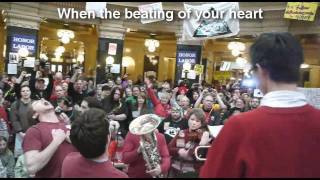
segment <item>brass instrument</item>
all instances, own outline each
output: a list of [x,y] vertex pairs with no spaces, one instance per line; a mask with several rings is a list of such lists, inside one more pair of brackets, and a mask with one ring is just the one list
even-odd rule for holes
[[105,118],[106,120],[110,122],[112,119],[109,119],[108,116],[113,114],[119,110],[121,109],[122,105],[121,101],[120,99],[119,104],[118,106],[114,108],[108,113],[107,114]]
[[205,161],[207,159],[205,158],[201,158],[199,155],[199,151],[198,153],[199,149],[205,149],[206,148],[207,149],[211,147],[212,146],[197,146],[195,149],[195,156],[197,160],[201,161]]
[[[140,144],[141,150],[143,157],[146,163],[147,170],[151,170],[155,168],[160,164],[161,164],[161,157],[159,151],[157,147],[157,140],[156,135],[154,131],[158,126],[160,124],[161,120],[157,115],[153,114],[148,114],[140,116],[132,121],[129,126],[129,130],[132,134],[139,135],[140,137]],[[158,178],[163,177],[163,174],[161,174],[156,177],[153,178]]]

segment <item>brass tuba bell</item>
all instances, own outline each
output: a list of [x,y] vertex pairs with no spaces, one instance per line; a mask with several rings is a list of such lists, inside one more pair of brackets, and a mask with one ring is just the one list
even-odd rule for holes
[[[129,126],[129,130],[132,134],[139,135],[140,137],[140,141],[141,151],[144,159],[146,163],[147,170],[151,170],[155,168],[159,165],[161,164],[161,158],[157,145],[157,139],[154,130],[158,127],[161,122],[161,118],[158,116],[154,114],[147,114],[138,117],[131,122]],[[157,176],[158,177],[163,177],[162,173],[161,175]]]

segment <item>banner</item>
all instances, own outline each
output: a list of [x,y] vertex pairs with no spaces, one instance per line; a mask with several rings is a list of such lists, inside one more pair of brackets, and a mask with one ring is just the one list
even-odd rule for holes
[[214,79],[217,80],[223,80],[230,79],[232,76],[232,72],[228,71],[215,71],[214,74]]
[[190,18],[186,18],[183,23],[183,33],[182,40],[199,40],[220,38],[233,36],[238,34],[240,30],[239,23],[239,19],[231,19],[231,11],[239,11],[239,2],[219,2],[221,3],[209,4],[205,4],[196,6],[192,5],[184,4],[185,10],[186,12],[191,11],[191,15]]
[[10,52],[17,52],[20,50],[18,49],[24,48],[28,49],[29,53],[32,54],[36,52],[36,36],[25,35],[15,34],[11,36],[11,45]]
[[97,17],[100,17],[102,11],[106,8],[107,4],[107,2],[86,2],[86,11],[94,11]]
[[284,18],[291,19],[301,20],[306,21],[314,21],[314,20],[318,6],[318,3],[316,2],[288,2],[284,16]]
[[[142,14],[148,12],[149,14],[162,12],[163,14],[162,2],[157,2],[159,3],[154,3],[145,5],[141,5],[138,7],[141,14],[142,12]],[[144,24],[160,21],[164,20],[165,18],[156,19],[156,18],[149,19],[143,18],[141,18],[141,23]]]
[[177,57],[177,62],[178,64],[182,64],[186,62],[188,62],[192,64],[195,64],[196,62],[197,56],[197,52],[195,51],[180,51],[176,54],[178,54]]

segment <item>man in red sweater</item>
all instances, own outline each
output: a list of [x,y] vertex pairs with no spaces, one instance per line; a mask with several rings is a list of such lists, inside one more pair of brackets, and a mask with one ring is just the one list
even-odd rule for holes
[[70,137],[72,144],[76,147],[79,152],[74,152],[67,155],[63,162],[61,174],[62,174],[62,178],[127,178],[128,176],[123,172],[113,167],[112,162],[108,158],[106,152],[106,148],[109,125],[104,119],[106,115],[104,111],[96,108],[92,108],[85,112],[73,122],[70,133]]
[[226,123],[209,150],[205,164],[201,170],[200,177],[210,178],[217,177],[320,177],[319,165],[320,159],[320,135],[319,131],[320,127],[320,110],[318,110],[308,104],[304,95],[296,91],[300,66],[303,62],[303,51],[301,46],[297,40],[289,33],[267,33],[261,35],[251,47],[250,52],[254,72],[259,82],[259,87],[265,95],[262,100],[259,108],[248,112],[233,116]]

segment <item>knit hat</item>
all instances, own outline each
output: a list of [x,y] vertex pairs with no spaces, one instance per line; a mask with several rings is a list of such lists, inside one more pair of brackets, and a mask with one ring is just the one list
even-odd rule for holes
[[183,112],[182,108],[176,106],[172,106],[171,111],[179,112],[180,113],[180,117],[183,117]]

